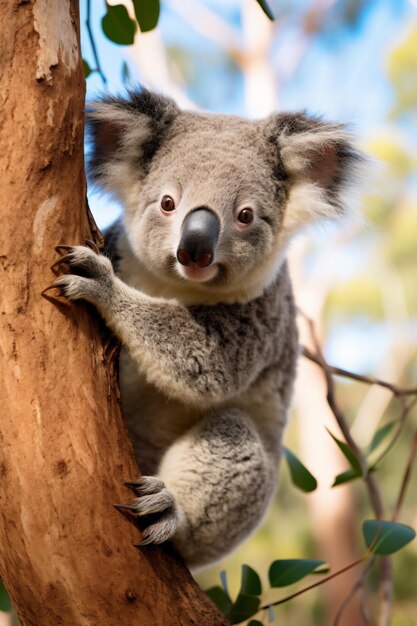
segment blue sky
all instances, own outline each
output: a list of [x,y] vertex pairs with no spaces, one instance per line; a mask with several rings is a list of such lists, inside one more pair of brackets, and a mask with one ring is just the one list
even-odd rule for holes
[[[323,114],[325,118],[349,122],[363,138],[372,137],[383,125],[393,97],[391,88],[386,78],[385,67],[389,51],[403,36],[416,12],[409,2],[402,0],[374,0],[368,2],[355,29],[339,28],[336,32],[331,29],[329,20],[328,32],[314,38],[309,45],[306,55],[295,73],[290,79],[279,86],[279,105],[282,110],[306,109],[310,112]],[[191,71],[196,78],[188,88],[188,95],[200,108],[244,115],[243,82],[237,70],[231,71],[222,51],[198,34],[174,12],[166,8],[163,1],[159,27],[165,45],[183,48],[191,63]],[[109,42],[101,33],[100,20],[105,11],[105,2],[92,2],[92,23],[101,61],[108,79],[108,90],[113,93],[122,91],[121,65],[127,57],[126,48]],[[301,10],[305,10],[308,2],[290,2],[292,8],[284,28],[279,31],[272,54],[278,75],[285,64],[285,55],[291,45],[296,45],[295,29]],[[204,0],[205,4],[239,29],[240,0]],[[118,214],[115,204],[94,194],[90,200],[99,226],[104,227]],[[87,81],[88,97],[93,98],[104,87],[98,75],[93,75]],[[85,59],[94,64],[84,25],[82,31],[82,42]],[[133,80],[140,80],[133,65],[129,62]],[[81,6],[83,24],[85,20],[85,2]]]

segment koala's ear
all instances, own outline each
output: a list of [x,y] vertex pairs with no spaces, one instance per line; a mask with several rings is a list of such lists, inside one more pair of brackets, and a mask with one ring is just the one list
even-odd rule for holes
[[276,146],[278,163],[277,174],[289,180],[289,195],[284,217],[284,227],[291,232],[319,218],[334,218],[345,213],[349,206],[347,195],[361,178],[361,170],[366,159],[353,145],[351,135],[343,124],[327,123],[300,113],[281,113],[273,116],[267,120],[267,129],[268,141]]
[[91,181],[100,186],[116,190],[123,176],[129,168],[133,168],[138,172],[147,170],[152,159],[164,140],[167,130],[179,112],[175,102],[169,98],[142,89],[128,92],[126,98],[120,97],[105,96],[99,100],[89,103],[87,110],[87,124],[92,146],[88,161],[88,173]]

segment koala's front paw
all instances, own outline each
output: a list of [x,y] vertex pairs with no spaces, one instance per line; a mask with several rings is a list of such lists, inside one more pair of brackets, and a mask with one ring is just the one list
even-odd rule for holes
[[133,514],[141,517],[145,517],[144,521],[146,526],[142,533],[142,540],[139,545],[145,545],[153,543],[158,544],[162,543],[170,539],[174,534],[176,530],[178,522],[175,506],[175,497],[165,486],[163,482],[157,478],[152,476],[142,476],[137,481],[124,483],[138,496],[126,504],[115,505],[115,507],[123,511],[128,511]]
[[71,273],[58,277],[51,287],[56,287],[60,289],[63,295],[71,300],[84,299],[96,305],[106,303],[111,295],[114,279],[114,274],[111,262],[108,258],[95,252],[91,248],[84,246],[67,246],[61,245],[56,247],[57,252],[63,256],[52,266],[53,271],[67,265]]

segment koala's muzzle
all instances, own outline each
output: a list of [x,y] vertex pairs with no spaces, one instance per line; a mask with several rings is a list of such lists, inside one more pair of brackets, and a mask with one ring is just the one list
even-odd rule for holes
[[205,207],[199,207],[188,214],[183,223],[182,228],[181,237],[177,251],[177,258],[180,263],[185,266],[189,266],[193,264],[200,268],[204,268],[209,266],[213,262],[215,250],[220,230],[220,222],[218,217],[209,209]]

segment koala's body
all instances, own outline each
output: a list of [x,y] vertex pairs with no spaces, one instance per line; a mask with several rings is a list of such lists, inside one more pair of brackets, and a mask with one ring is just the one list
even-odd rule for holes
[[107,231],[105,257],[84,246],[71,247],[61,261],[69,265],[72,273],[55,281],[67,297],[92,302],[121,343],[120,378],[123,406],[137,458],[144,475],[131,485],[137,496],[128,506],[146,522],[142,543],[162,543],[170,538],[190,566],[197,567],[218,560],[245,538],[259,523],[275,490],[284,429],[293,386],[298,351],[294,304],[285,258],[286,247],[294,233],[315,219],[334,217],[344,211],[342,196],[360,159],[343,127],[308,118],[302,114],[278,114],[261,121],[180,111],[172,100],[141,90],[125,98],[106,98],[94,104],[89,115],[92,135],[91,177],[95,183],[114,194],[124,205],[123,217]]

